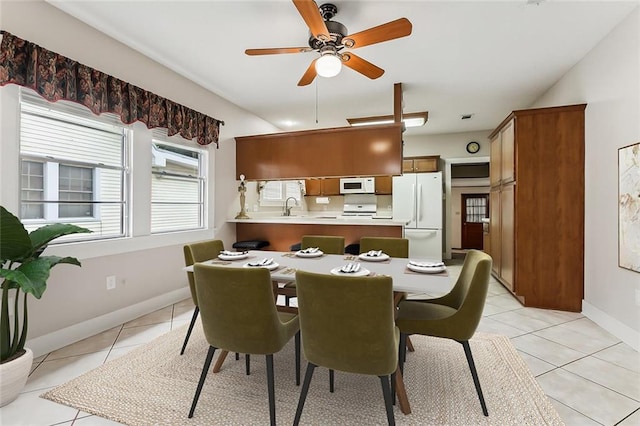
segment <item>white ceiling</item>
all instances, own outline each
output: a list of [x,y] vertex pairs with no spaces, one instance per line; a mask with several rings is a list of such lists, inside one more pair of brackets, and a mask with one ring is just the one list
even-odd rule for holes
[[[318,77],[310,86],[298,87],[297,83],[311,61],[317,56],[316,52],[249,57],[243,53],[248,48],[294,47],[307,45],[308,28],[290,0],[220,1],[68,1],[50,0],[53,5],[284,130],[295,130],[347,126],[346,118],[393,114],[393,83],[403,83],[404,113],[429,110],[429,120],[425,126],[407,130],[410,135],[449,133],[493,129],[513,109],[527,108],[586,54],[638,5],[638,0],[612,1],[573,1],[547,0],[537,4],[526,0],[480,1],[394,1],[334,0],[339,13],[332,19],[343,23],[352,34],[405,16],[413,23],[413,33],[407,37],[354,50],[356,54],[384,69],[386,73],[375,81],[347,68],[331,80]],[[474,113],[471,120],[461,120],[460,115]]]

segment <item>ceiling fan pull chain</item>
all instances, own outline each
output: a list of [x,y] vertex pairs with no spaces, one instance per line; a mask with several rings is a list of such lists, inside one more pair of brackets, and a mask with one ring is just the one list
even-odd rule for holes
[[316,80],[315,83],[315,106],[315,123],[318,124],[318,80]]

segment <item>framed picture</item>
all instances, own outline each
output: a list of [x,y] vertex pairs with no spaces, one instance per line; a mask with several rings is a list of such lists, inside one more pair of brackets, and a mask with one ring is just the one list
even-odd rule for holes
[[618,184],[619,238],[619,248],[618,252],[619,266],[640,273],[640,142],[618,149],[618,164],[619,180]]

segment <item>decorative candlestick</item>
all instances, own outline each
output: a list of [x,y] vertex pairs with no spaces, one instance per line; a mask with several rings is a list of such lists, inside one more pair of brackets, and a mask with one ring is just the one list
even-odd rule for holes
[[240,176],[240,180],[241,180],[239,187],[238,185],[238,190],[240,194],[240,211],[236,217],[234,218],[237,219],[246,219],[251,218],[247,215],[245,207],[245,201],[246,197],[245,194],[246,190],[245,177],[242,173]]

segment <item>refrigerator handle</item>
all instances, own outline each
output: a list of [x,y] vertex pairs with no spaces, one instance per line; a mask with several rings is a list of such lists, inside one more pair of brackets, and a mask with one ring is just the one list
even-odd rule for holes
[[412,184],[411,192],[414,196],[411,197],[412,203],[412,207],[411,212],[412,210],[412,215],[411,222],[416,222],[416,216],[415,193],[415,189],[416,185],[414,184]]
[[422,194],[422,184],[418,184],[417,202],[418,216],[418,221],[422,221],[422,202],[421,198]]

